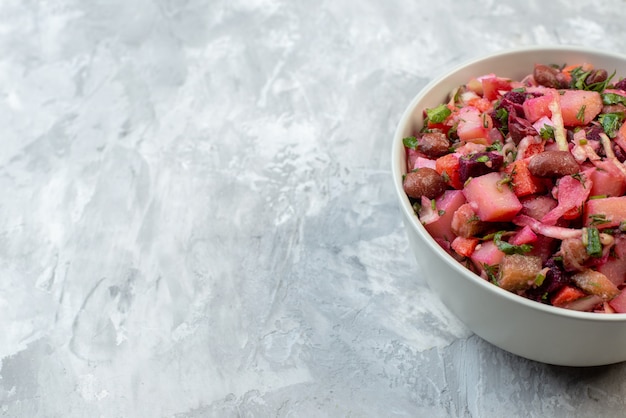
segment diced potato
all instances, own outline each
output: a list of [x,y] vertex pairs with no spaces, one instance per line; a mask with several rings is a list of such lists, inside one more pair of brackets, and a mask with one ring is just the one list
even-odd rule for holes
[[531,98],[524,101],[523,106],[525,117],[531,124],[543,117],[551,117],[551,112],[549,106],[552,101],[552,96],[549,94],[548,94],[534,98]]
[[464,195],[481,220],[486,221],[510,221],[522,209],[522,205],[517,197],[507,184],[502,184],[503,175],[498,172],[493,172],[471,179],[463,190]]
[[457,128],[457,133],[460,139],[464,141],[488,144],[492,142],[489,139],[489,131],[493,126],[493,122],[490,116],[486,113],[481,113],[477,108],[470,106],[462,108],[459,112],[459,122]]
[[592,196],[600,196],[600,195],[616,197],[617,196],[622,196],[626,190],[626,182],[620,172],[616,169],[612,169],[613,164],[607,161],[596,162],[596,167],[591,172],[589,176],[592,183],[590,194]]
[[560,105],[563,119],[564,126],[583,126],[589,124],[600,112],[603,106],[602,99],[599,93],[594,91],[578,90],[566,90],[559,94]]
[[585,202],[584,215],[585,226],[595,225],[598,229],[609,228],[619,226],[621,222],[626,220],[626,196],[622,196],[618,197],[610,197],[599,199],[592,199]]
[[475,249],[470,258],[479,271],[484,271],[484,265],[493,266],[499,264],[505,256],[504,252],[500,251],[497,247],[493,241],[486,241],[479,244]]
[[436,209],[440,215],[436,221],[425,225],[426,230],[435,238],[450,242],[457,236],[452,232],[451,225],[453,215],[458,208],[466,202],[463,192],[459,190],[446,190],[443,194],[435,199]]
[[512,90],[512,83],[510,79],[500,77],[493,76],[481,78],[482,83],[483,95],[486,99],[490,100],[494,100],[501,96],[501,92],[505,91],[504,92]]

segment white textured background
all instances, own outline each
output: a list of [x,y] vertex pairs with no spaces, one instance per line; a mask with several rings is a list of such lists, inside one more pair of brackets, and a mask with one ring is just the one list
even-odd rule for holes
[[327,417],[623,417],[626,413],[626,364],[590,369],[557,368],[521,359],[495,348],[472,335],[429,291],[410,252],[392,192],[389,155],[391,135],[406,104],[432,77],[458,63],[502,48],[535,44],[581,44],[626,54],[626,1],[617,0],[587,2],[492,0],[457,1],[117,0],[2,0],[0,7],[0,405],[0,417],[46,417]]

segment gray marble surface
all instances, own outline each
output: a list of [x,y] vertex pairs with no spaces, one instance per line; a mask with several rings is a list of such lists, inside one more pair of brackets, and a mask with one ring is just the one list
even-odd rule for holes
[[517,0],[430,1],[130,0],[3,0],[0,4],[0,119],[2,127],[0,170],[0,416],[15,417],[567,417],[618,417],[626,415],[626,364],[587,369],[569,369],[535,363],[501,351],[473,335],[431,294],[409,249],[390,181],[390,137],[406,104],[432,77],[460,62],[504,48],[537,44],[582,44],[626,54],[626,2],[618,0],[588,2]]

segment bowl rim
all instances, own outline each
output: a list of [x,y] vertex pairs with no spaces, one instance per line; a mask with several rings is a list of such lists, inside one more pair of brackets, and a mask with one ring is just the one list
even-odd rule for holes
[[511,55],[526,54],[536,52],[574,52],[599,56],[604,56],[624,61],[626,70],[626,55],[616,53],[583,46],[567,45],[545,45],[541,46],[528,46],[505,49],[469,59],[446,70],[439,76],[434,78],[418,91],[416,95],[409,102],[396,126],[394,134],[391,153],[392,173],[396,195],[399,199],[402,213],[409,220],[409,224],[418,234],[426,245],[438,255],[442,261],[451,266],[455,272],[459,274],[465,279],[470,280],[494,296],[504,298],[513,303],[518,303],[530,309],[536,309],[545,313],[551,315],[592,322],[626,322],[626,313],[603,313],[575,311],[544,304],[523,297],[503,289],[487,281],[463,266],[442,248],[426,230],[418,220],[402,187],[402,176],[406,171],[399,157],[404,150],[402,139],[404,128],[409,121],[418,103],[435,86],[465,68],[486,60],[504,57]]

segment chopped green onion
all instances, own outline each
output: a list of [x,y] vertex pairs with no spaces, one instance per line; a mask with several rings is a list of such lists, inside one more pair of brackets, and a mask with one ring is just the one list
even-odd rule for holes
[[591,221],[590,225],[597,225],[606,223],[610,222],[607,218],[605,214],[592,214],[588,215],[588,217]]
[[537,286],[541,286],[543,283],[546,277],[544,274],[538,273],[534,281],[535,285]]
[[587,227],[587,240],[586,249],[588,254],[592,257],[602,257],[602,246],[600,240],[599,232],[597,228],[593,227]]
[[584,122],[586,105],[582,105],[578,111],[576,117],[576,119],[580,121],[581,123]]

